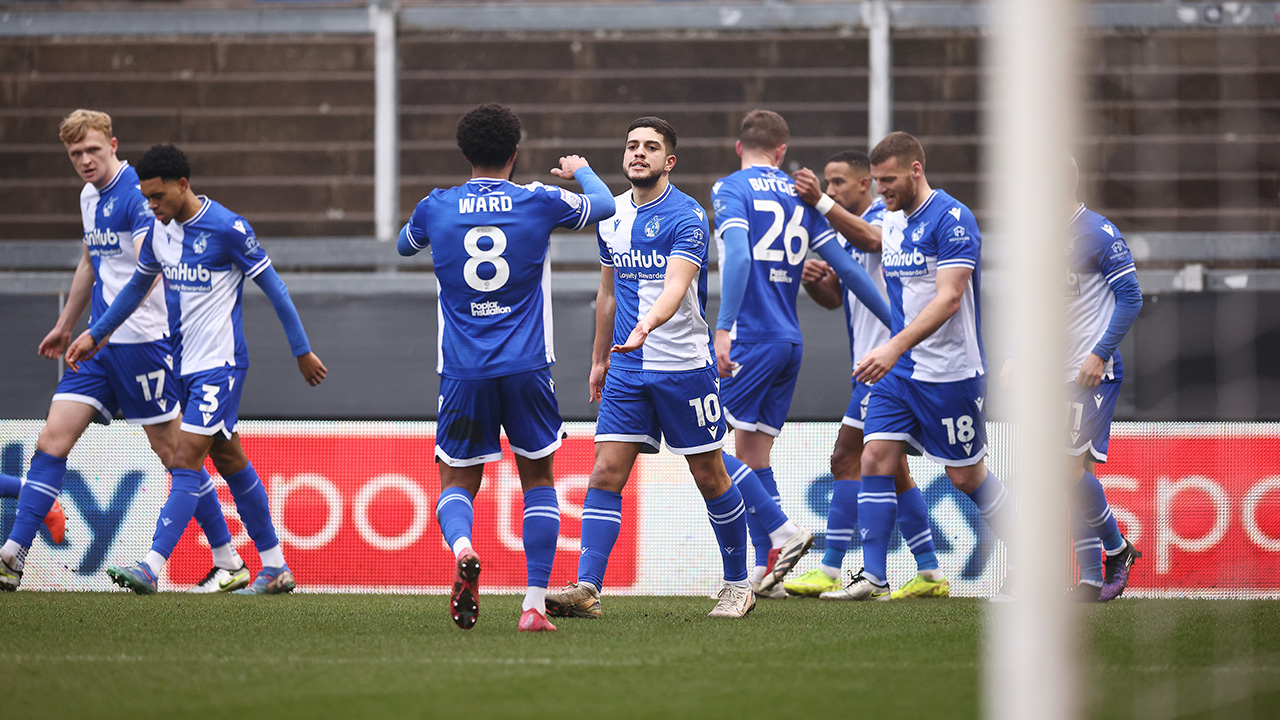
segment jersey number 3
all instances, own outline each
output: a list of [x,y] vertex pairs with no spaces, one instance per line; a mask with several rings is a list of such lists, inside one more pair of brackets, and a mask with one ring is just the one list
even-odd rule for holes
[[[507,246],[507,237],[500,228],[493,226],[477,226],[468,231],[464,238],[464,247],[469,257],[463,268],[464,279],[471,288],[481,292],[492,292],[504,286],[510,275],[509,265],[502,256]],[[480,277],[479,270],[485,264],[493,267],[492,277],[485,279]],[[479,239],[488,237],[492,243],[490,249],[482,249],[479,245]]]

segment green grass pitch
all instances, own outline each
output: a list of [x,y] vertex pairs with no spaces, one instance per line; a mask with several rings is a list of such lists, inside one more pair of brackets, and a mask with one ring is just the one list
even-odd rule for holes
[[[484,596],[479,625],[466,633],[451,625],[442,596],[376,595],[305,595],[258,597],[21,592],[0,597],[0,716],[5,718],[344,717],[558,717],[590,718],[903,717],[966,718],[980,715],[982,676],[981,642],[990,604],[968,599],[849,604],[793,599],[763,602],[745,622],[705,618],[714,601],[687,597],[605,597],[602,620],[558,620],[559,633],[517,634],[518,596]],[[1121,600],[1108,605],[1082,607],[1081,689],[1087,718],[1280,718],[1280,601]]]

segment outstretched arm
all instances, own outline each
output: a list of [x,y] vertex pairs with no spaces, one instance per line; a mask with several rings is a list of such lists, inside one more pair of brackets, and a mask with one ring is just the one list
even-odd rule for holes
[[887,327],[892,327],[892,322],[887,303],[864,268],[853,260],[835,241],[830,241],[818,246],[817,251],[855,296]]
[[614,345],[611,351],[621,353],[630,352],[642,346],[648,334],[668,321],[674,315],[701,266],[674,255],[668,258],[668,266],[664,281],[664,287],[646,315],[638,321],[636,327],[622,345]]
[[91,358],[105,343],[108,337],[132,314],[145,298],[154,284],[156,277],[136,269],[134,274],[118,294],[107,310],[92,326],[78,337],[67,350],[65,360],[72,371],[78,372],[79,360]]
[[854,377],[861,382],[874,383],[886,375],[893,367],[900,356],[934,333],[958,311],[972,273],[972,269],[960,267],[950,267],[937,270],[936,282],[937,294],[905,328],[884,344],[868,352],[854,367]]
[[286,285],[272,266],[268,266],[254,277],[254,281],[267,296],[283,326],[290,345],[291,352],[297,359],[300,372],[310,385],[314,386],[320,384],[327,374],[327,369],[319,359],[311,350],[308,339]]

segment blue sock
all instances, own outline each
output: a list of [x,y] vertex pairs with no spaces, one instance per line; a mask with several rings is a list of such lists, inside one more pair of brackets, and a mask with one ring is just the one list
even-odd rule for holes
[[22,483],[20,478],[10,475],[0,474],[0,497],[8,497],[17,498],[20,492]]
[[854,529],[858,522],[858,496],[861,486],[861,480],[834,480],[833,491],[828,516],[826,536],[826,548],[822,565],[834,568],[840,568],[849,546],[852,542]]
[[[766,535],[765,540],[768,547],[767,534],[780,528],[788,519],[770,492],[776,493],[776,484],[771,491],[766,489],[756,472],[728,452],[722,453],[726,470],[742,496],[747,512],[755,516]],[[772,473],[770,469],[769,474],[772,480]]]
[[748,512],[745,519],[747,524],[750,540],[754,549],[755,565],[762,568],[767,566],[769,554],[772,548],[771,540],[761,521],[755,515]]
[[524,494],[524,508],[522,534],[527,566],[528,587],[547,587],[555,556],[560,524],[560,516],[555,488],[550,486],[541,486],[529,489]]
[[[172,479],[171,489],[157,521],[151,550],[168,559],[193,516],[195,510],[200,489],[201,471],[179,468],[175,468],[170,471]],[[159,568],[151,568],[157,572]]]
[[766,492],[774,499],[775,503],[780,506],[781,498],[771,466],[759,469],[755,469],[754,472]]
[[471,541],[474,520],[473,511],[473,498],[466,489],[459,487],[451,487],[441,491],[436,508],[436,516],[446,543],[451,549],[458,540],[464,537]]
[[745,519],[745,507],[742,496],[737,487],[731,484],[727,490],[718,497],[705,500],[709,517],[721,553],[725,582],[744,582],[747,578],[746,555],[747,530]]
[[1105,495],[1104,489],[1098,478],[1092,473],[1085,471],[1076,488],[1076,504],[1078,510],[1102,542],[1104,550],[1115,552],[1123,547],[1124,541]]
[[224,478],[231,491],[242,523],[259,553],[277,547],[279,543],[271,516],[267,493],[252,465],[248,463],[245,468],[238,472]]
[[1008,535],[1012,519],[1010,515],[1013,508],[1012,504],[1008,502],[1009,494],[1004,485],[994,473],[989,471],[983,482],[971,493],[967,493],[968,497],[973,501],[982,516],[997,537],[1002,539]]
[[27,474],[27,481],[19,493],[16,514],[9,538],[23,547],[30,547],[39,528],[60,493],[66,471],[67,458],[58,458],[36,449]]
[[889,545],[897,514],[897,497],[894,488],[894,477],[885,475],[864,475],[858,503],[859,521],[861,528],[864,564],[863,574],[879,585],[887,584],[887,557]]
[[589,582],[599,589],[603,588],[603,578],[611,552],[620,532],[621,522],[622,494],[595,488],[589,488],[584,500],[581,530],[581,549],[577,577],[578,582]]
[[927,504],[919,488],[914,487],[897,496],[898,510],[897,521],[904,541],[913,554],[919,571],[938,570],[938,562],[935,552],[932,529],[929,521]]
[[214,484],[205,469],[201,468],[200,472],[201,480],[200,493],[194,513],[195,519],[205,534],[211,548],[216,548],[231,543],[231,537]]
[[1078,510],[1071,513],[1071,527],[1077,561],[1080,573],[1080,581],[1094,584],[1100,587],[1104,580],[1103,562],[1102,560],[1103,546],[1094,529],[1087,523],[1082,512]]

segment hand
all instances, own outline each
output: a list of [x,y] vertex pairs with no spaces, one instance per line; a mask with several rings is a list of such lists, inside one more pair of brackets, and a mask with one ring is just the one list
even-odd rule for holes
[[327,375],[327,369],[314,352],[309,352],[296,358],[298,367],[304,378],[312,386],[317,386],[324,380]]
[[808,284],[822,280],[831,272],[830,267],[826,262],[818,259],[806,259],[803,266],[801,280],[802,284]]
[[40,343],[37,351],[39,355],[49,359],[56,359],[66,351],[71,339],[71,334],[70,330],[64,330],[54,327],[45,337]]
[[719,376],[723,378],[731,377],[734,373],[735,365],[730,358],[732,341],[730,337],[730,333],[727,330],[719,329],[715,331],[714,346]]
[[870,384],[876,382],[885,376],[893,368],[902,353],[895,349],[891,341],[869,351],[857,364],[854,368],[854,376],[858,381]]
[[610,363],[607,361],[602,363],[593,363],[589,377],[589,403],[595,403],[600,401]]
[[613,345],[611,351],[615,353],[624,353],[633,351],[640,348],[644,343],[647,336],[650,332],[650,325],[643,319],[637,323],[637,324],[625,342],[620,345]]
[[1010,357],[1005,360],[999,375],[999,383],[1002,388],[1012,388],[1014,384],[1015,366],[1014,358]]
[[1082,388],[1091,389],[1099,385],[1105,366],[1105,361],[1095,354],[1091,353],[1087,354],[1076,379],[1076,383]]
[[74,372],[78,372],[79,362],[93,357],[106,343],[106,337],[100,343],[95,341],[87,329],[73,342],[66,352],[65,359],[69,368]]
[[560,167],[550,169],[551,174],[566,180],[573,179],[574,174],[577,170],[589,166],[588,160],[577,155],[564,156],[559,159]]
[[797,193],[804,202],[812,206],[818,202],[822,195],[820,184],[816,174],[811,170],[803,167],[793,175]]

